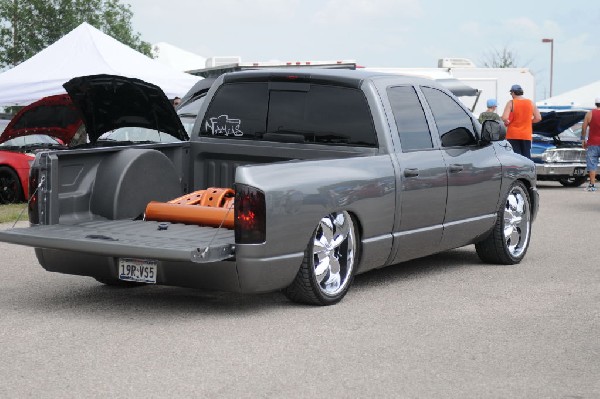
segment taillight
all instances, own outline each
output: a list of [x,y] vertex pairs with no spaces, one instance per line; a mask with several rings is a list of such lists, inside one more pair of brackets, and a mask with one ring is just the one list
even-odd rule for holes
[[29,219],[30,223],[35,224],[39,224],[39,192],[38,188],[39,182],[39,169],[35,168],[30,169],[29,182],[29,194],[28,211]]
[[238,244],[254,244],[266,242],[266,209],[265,196],[263,192],[253,187],[241,184],[235,184],[235,191],[234,214],[235,220],[235,242]]

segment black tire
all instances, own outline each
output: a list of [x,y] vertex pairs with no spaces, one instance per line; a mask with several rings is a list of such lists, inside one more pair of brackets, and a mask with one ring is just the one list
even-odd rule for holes
[[20,180],[16,172],[12,168],[5,166],[0,166],[0,203],[4,204],[22,202],[24,197],[23,189],[21,185]]
[[352,282],[358,261],[359,249],[359,241],[356,226],[352,217],[347,211],[333,213],[321,219],[314,232],[306,249],[303,262],[292,284],[283,290],[284,294],[292,301],[301,303],[324,306],[336,304],[346,295]]
[[526,253],[529,245],[531,233],[531,203],[527,188],[522,183],[517,181],[510,188],[497,215],[495,226],[489,236],[483,240],[475,244],[477,253],[481,260],[488,263],[509,265],[518,263],[522,260]]
[[587,177],[577,177],[574,176],[566,178],[562,178],[558,180],[560,184],[566,187],[578,187],[585,183],[587,181]]

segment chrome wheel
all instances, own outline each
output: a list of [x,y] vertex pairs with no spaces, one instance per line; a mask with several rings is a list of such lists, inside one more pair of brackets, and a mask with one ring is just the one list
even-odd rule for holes
[[522,182],[517,181],[512,184],[498,212],[494,226],[490,233],[480,241],[475,243],[477,253],[482,261],[489,263],[510,265],[519,263],[524,257],[527,251],[529,244],[531,232],[531,204],[528,190]]
[[529,241],[530,227],[530,214],[528,197],[521,186],[514,186],[511,190],[507,198],[504,213],[504,242],[511,256],[517,258],[521,256],[526,249]]
[[353,217],[345,211],[331,213],[320,220],[312,235],[305,251],[303,261],[293,282],[282,291],[290,299],[296,302],[325,306],[334,304],[340,301],[347,293],[351,284],[359,257],[360,241]]
[[352,275],[355,263],[356,244],[353,220],[346,211],[338,213],[333,213],[321,219],[313,237],[313,257],[314,276],[321,292],[328,296],[334,296],[345,290]]

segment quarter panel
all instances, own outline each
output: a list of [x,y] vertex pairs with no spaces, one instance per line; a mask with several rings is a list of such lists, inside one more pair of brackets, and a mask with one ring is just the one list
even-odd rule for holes
[[260,246],[261,256],[268,257],[303,252],[320,219],[333,211],[347,210],[355,216],[360,226],[360,235],[363,240],[382,236],[386,236],[390,247],[395,208],[395,189],[394,172],[390,157],[386,155],[294,162],[287,162],[276,165],[260,165],[238,167],[236,175],[236,182],[250,185],[258,188],[265,192],[267,207],[267,231],[265,244]]

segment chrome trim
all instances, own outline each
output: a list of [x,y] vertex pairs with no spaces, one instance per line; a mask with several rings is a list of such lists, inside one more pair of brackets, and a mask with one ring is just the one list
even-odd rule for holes
[[575,168],[586,168],[586,163],[567,163],[563,164],[559,163],[551,164],[545,163],[547,164],[536,164],[536,175],[567,175],[571,176],[574,174]]

